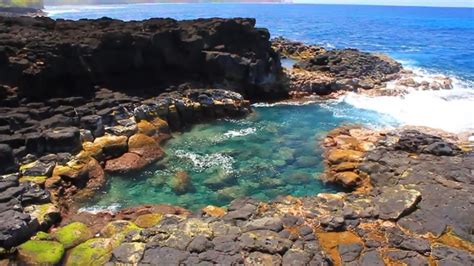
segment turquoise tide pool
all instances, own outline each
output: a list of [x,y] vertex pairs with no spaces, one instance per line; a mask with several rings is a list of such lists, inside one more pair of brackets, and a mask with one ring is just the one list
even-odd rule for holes
[[[143,172],[124,176],[109,176],[106,188],[87,204],[91,208],[126,207],[142,204],[163,203],[182,206],[194,210],[209,204],[221,206],[228,204],[235,197],[250,196],[263,200],[269,200],[281,195],[305,196],[327,191],[336,191],[335,187],[323,185],[317,177],[323,171],[322,152],[319,142],[326,132],[344,123],[358,122],[376,124],[378,116],[374,113],[361,112],[357,115],[353,108],[343,103],[331,103],[322,105],[314,104],[300,106],[292,105],[279,105],[254,108],[254,113],[245,119],[237,120],[220,120],[213,123],[196,125],[188,132],[177,134],[165,145],[167,157]],[[180,172],[185,172],[191,180],[185,192],[172,190],[176,185],[173,177]]]

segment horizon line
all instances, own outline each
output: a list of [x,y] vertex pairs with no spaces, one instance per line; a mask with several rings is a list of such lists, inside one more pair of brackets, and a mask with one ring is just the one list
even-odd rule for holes
[[383,4],[347,3],[322,3],[300,2],[289,2],[282,1],[278,2],[274,1],[259,1],[251,2],[239,1],[219,2],[215,1],[201,2],[188,2],[184,1],[168,2],[137,3],[115,3],[87,4],[55,4],[53,5],[45,4],[44,7],[69,6],[95,6],[126,5],[139,5],[162,4],[285,4],[308,5],[318,5],[341,6],[372,6],[395,7],[407,7],[430,8],[457,8],[474,9],[474,6],[453,6],[431,5],[427,5],[393,4]]

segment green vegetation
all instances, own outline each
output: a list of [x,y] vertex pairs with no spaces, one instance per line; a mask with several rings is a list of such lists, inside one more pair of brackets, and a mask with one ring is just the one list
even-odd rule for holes
[[66,249],[73,247],[91,238],[92,234],[89,229],[85,224],[79,222],[75,222],[60,228],[53,234],[56,239],[64,245]]
[[41,9],[44,7],[43,4],[43,0],[2,0],[0,3],[0,7],[14,7],[33,8]]
[[30,265],[53,265],[59,263],[64,253],[64,249],[63,245],[57,242],[51,241],[29,240],[23,244],[18,247],[18,256],[21,262]]
[[72,249],[66,261],[65,265],[70,266],[76,266],[92,265],[90,266],[98,265],[102,265],[109,261],[113,247],[110,239],[102,238],[93,238],[79,245]]

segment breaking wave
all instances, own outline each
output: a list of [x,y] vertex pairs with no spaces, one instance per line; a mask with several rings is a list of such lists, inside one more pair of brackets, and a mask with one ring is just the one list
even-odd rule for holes
[[176,150],[174,153],[175,156],[181,159],[188,160],[193,164],[194,170],[201,172],[205,170],[210,168],[219,167],[223,169],[226,173],[230,173],[233,171],[233,167],[234,159],[230,156],[221,153],[217,153],[201,155],[196,153],[190,152],[183,150]]

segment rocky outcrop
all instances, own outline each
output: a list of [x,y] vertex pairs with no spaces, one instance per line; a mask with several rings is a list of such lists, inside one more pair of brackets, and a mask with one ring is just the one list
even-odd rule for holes
[[335,49],[329,50],[322,47],[288,40],[280,37],[272,40],[272,47],[279,53],[282,58],[289,58],[296,61],[293,67],[284,70],[287,77],[287,84],[291,98],[303,98],[311,96],[321,96],[334,98],[348,92],[354,92],[366,94],[372,96],[395,96],[404,95],[414,90],[437,90],[453,88],[453,80],[446,76],[428,76],[402,68],[401,64],[386,55],[373,53],[368,53],[353,49]]
[[0,18],[0,28],[4,29],[0,38],[0,83],[18,89],[10,98],[18,95],[36,99],[43,99],[76,95],[93,95],[96,86],[102,86],[110,89],[126,91],[135,94],[143,94],[144,90],[156,96],[171,86],[179,85],[185,82],[194,82],[202,86],[223,87],[238,92],[251,99],[260,98],[277,98],[287,95],[280,85],[281,69],[278,54],[271,49],[270,34],[266,29],[256,28],[254,19],[204,19],[184,21],[178,21],[170,19],[153,19],[142,21],[125,22],[106,18],[91,20],[70,21],[45,18]]
[[366,90],[381,87],[385,83],[398,77],[397,75],[402,69],[401,64],[386,56],[362,52],[355,49],[345,49],[341,50],[332,50],[321,53],[311,58],[299,61],[295,66],[295,70],[289,70],[290,88],[291,91],[302,91],[321,95],[325,95],[339,91],[356,91],[362,88]]
[[313,45],[307,45],[301,42],[292,41],[281,37],[276,38],[272,39],[272,48],[280,54],[282,58],[288,58],[296,60],[304,60],[309,59],[326,52],[326,49],[322,47]]

